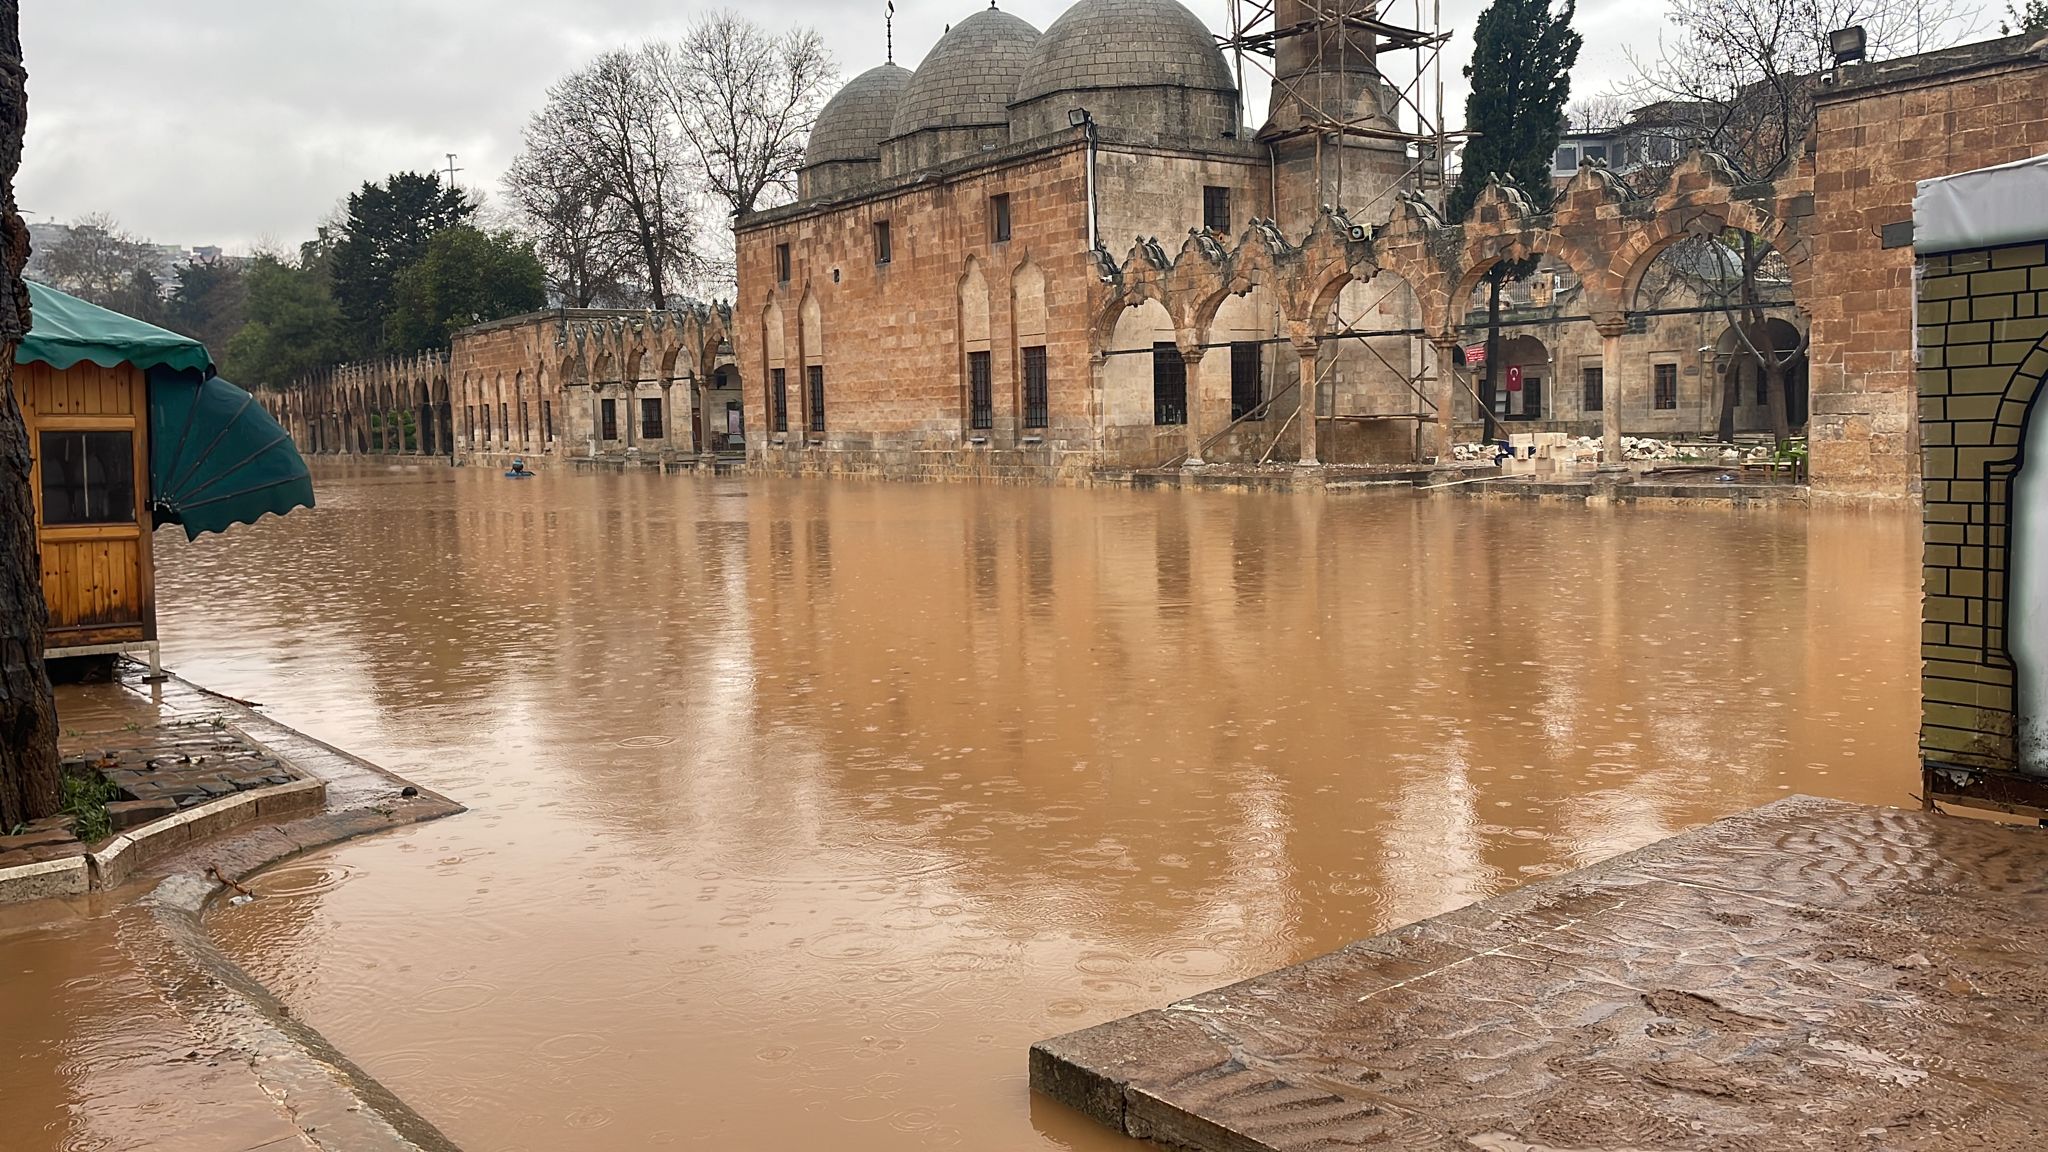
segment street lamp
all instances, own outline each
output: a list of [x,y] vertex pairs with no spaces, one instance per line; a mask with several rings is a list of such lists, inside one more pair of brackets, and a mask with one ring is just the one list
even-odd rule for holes
[[1867,35],[1864,26],[1859,25],[1832,31],[1828,35],[1829,49],[1836,66],[1864,60],[1866,56]]

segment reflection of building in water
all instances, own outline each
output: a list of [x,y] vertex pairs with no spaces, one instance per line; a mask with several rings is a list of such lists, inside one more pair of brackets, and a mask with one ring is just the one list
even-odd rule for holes
[[2020,163],[1923,183],[1915,208],[1915,246],[1921,261],[1918,294],[1920,381],[1926,463],[1923,754],[1929,798],[2048,815],[2048,619],[2048,464],[2048,421],[2030,418],[2048,374],[2048,252],[2048,154]]

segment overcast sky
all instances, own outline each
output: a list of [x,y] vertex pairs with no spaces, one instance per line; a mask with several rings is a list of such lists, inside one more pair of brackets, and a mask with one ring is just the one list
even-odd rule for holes
[[[30,124],[18,198],[30,221],[68,221],[91,211],[109,211],[129,230],[158,242],[246,249],[262,241],[296,245],[349,190],[394,171],[442,167],[447,152],[457,152],[461,183],[492,189],[517,148],[521,128],[551,82],[609,47],[678,34],[693,14],[718,5],[674,0],[149,0],[36,0],[23,6],[22,31],[29,77]],[[1624,45],[1655,47],[1659,0],[1581,0],[1578,24],[1587,40],[1576,89],[1596,93],[1625,72]],[[743,9],[757,18],[818,26],[848,78],[884,59],[882,4],[785,0]],[[896,25],[897,61],[912,67],[948,25],[979,9],[978,0],[899,0]],[[1443,22],[1458,33],[1445,58],[1460,67],[1470,52],[1469,27],[1483,0],[1444,0]],[[1004,8],[1044,28],[1067,6],[1067,0],[1008,0]],[[1193,0],[1189,5],[1219,31],[1227,24],[1227,0]],[[1249,84],[1255,123],[1264,106],[1263,85]],[[1448,83],[1460,84],[1456,66],[1445,70]],[[1453,122],[1463,97],[1452,88]]]

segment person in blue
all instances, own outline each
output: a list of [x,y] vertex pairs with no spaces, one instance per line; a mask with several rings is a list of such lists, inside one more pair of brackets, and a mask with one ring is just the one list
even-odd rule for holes
[[523,457],[513,459],[511,468],[506,474],[508,478],[525,478],[535,474],[527,470]]

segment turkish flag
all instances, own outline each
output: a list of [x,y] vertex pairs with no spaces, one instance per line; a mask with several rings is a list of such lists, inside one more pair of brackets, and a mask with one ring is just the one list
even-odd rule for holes
[[1509,366],[1506,372],[1506,388],[1509,393],[1520,393],[1523,389],[1523,369],[1518,366]]

